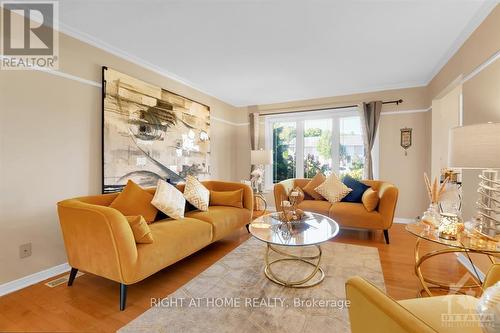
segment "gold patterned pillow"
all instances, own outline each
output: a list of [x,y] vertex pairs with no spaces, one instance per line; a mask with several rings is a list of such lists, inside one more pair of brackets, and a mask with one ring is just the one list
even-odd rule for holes
[[315,188],[315,191],[322,195],[323,197],[331,203],[339,202],[353,190],[349,188],[339,180],[335,173],[332,172],[332,174],[326,178],[326,179],[322,184]]
[[186,200],[198,209],[202,211],[206,211],[208,210],[210,195],[210,191],[200,182],[196,178],[192,176],[188,175],[186,178],[186,182],[184,192],[184,196]]

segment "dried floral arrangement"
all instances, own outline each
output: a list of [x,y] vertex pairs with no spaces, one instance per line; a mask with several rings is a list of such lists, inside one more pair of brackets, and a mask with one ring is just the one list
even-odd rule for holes
[[431,185],[431,183],[427,174],[428,173],[424,173],[424,178],[427,190],[427,192],[429,199],[432,204],[438,203],[441,195],[444,193],[446,185],[449,181],[449,177],[446,177],[442,183],[440,185],[439,182],[438,177],[435,177],[432,183]]

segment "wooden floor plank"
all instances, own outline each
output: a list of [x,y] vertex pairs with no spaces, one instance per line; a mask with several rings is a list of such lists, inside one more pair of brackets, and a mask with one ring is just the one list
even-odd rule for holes
[[[123,326],[150,308],[151,298],[165,297],[195,277],[250,237],[244,227],[232,236],[211,245],[176,264],[167,268],[136,284],[129,286],[126,311],[120,312],[118,308],[118,284],[91,274],[86,274],[77,278],[71,288],[64,284],[51,288],[44,285],[45,281],[0,298],[0,331],[19,331],[84,332],[93,331],[112,332]],[[414,272],[414,252],[415,237],[404,230],[404,225],[397,224],[390,230],[391,244],[386,246],[381,232],[372,232],[348,230],[342,230],[334,241],[358,245],[376,247],[379,253],[387,291],[394,299],[415,298],[420,287]],[[425,264],[425,272],[435,278],[458,281],[466,271],[451,255],[447,257],[438,257]],[[424,243],[424,249],[428,251],[437,248],[436,244]]]

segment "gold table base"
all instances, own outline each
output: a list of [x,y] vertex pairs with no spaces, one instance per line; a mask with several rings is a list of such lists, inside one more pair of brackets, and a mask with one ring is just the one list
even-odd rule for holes
[[460,290],[474,288],[482,288],[482,282],[472,273],[471,276],[475,282],[475,283],[459,285],[447,283],[448,282],[439,281],[426,277],[423,275],[421,267],[424,262],[436,256],[451,253],[465,253],[468,259],[470,260],[469,253],[478,253],[487,255],[492,263],[495,263],[495,257],[486,251],[477,251],[469,249],[450,247],[429,252],[421,256],[420,253],[420,244],[421,238],[417,238],[415,249],[415,273],[423,288],[419,291],[417,296],[423,296],[424,292],[429,296],[434,296],[431,290],[443,290],[452,291],[456,293],[462,293]]
[[[313,256],[299,256],[283,252],[274,247],[268,243],[265,258],[266,265],[264,269],[265,276],[274,283],[287,287],[296,288],[306,288],[316,286],[324,280],[325,274],[320,265],[322,253],[321,247],[318,245],[314,245],[318,250],[318,254]],[[271,267],[275,262],[294,261],[302,262],[314,267],[312,273],[303,279],[294,281],[286,280],[277,276],[273,271]],[[286,258],[281,258],[270,261],[269,253],[272,251]],[[322,276],[316,281],[311,283],[307,283],[319,273]]]

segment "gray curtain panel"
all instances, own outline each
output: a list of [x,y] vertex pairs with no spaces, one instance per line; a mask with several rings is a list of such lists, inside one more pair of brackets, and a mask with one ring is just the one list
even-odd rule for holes
[[[259,134],[259,113],[251,113],[249,117],[250,117],[250,138],[251,150],[257,150],[258,148]],[[255,170],[253,165],[251,165],[251,166],[251,171]]]
[[375,139],[377,131],[381,113],[382,105],[382,101],[373,101],[371,102],[362,104],[361,114],[364,137],[365,145],[365,154],[364,175],[366,179],[373,179],[373,165],[372,158],[371,154]]

